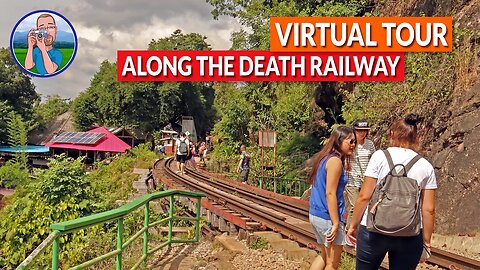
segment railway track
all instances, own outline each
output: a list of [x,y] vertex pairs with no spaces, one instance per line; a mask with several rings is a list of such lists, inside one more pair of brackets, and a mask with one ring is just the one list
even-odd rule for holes
[[[202,201],[202,206],[240,228],[247,230],[264,230],[268,228],[283,235],[288,238],[310,248],[316,248],[316,239],[308,220],[308,202],[257,188],[238,182],[211,176],[207,171],[202,173],[187,169],[185,176],[180,176],[171,169],[173,159],[158,160],[154,165],[154,175],[170,188],[178,188],[199,191],[206,194],[207,200]],[[469,270],[480,269],[480,262],[462,256],[438,249],[432,247],[432,256],[427,262],[446,269],[458,270],[456,269]],[[382,269],[388,269],[388,265],[382,265]]]

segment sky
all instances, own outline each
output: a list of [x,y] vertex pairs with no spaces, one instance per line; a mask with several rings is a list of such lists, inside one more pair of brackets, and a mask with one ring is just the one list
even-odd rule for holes
[[78,41],[78,49],[75,59],[68,69],[53,77],[32,79],[37,91],[44,97],[48,95],[59,95],[64,98],[74,98],[88,87],[101,62],[105,60],[115,62],[117,50],[131,49],[138,50],[146,49],[151,40],[169,36],[177,29],[181,29],[183,33],[199,33],[207,37],[207,42],[212,45],[212,49],[229,49],[231,45],[230,37],[231,33],[238,30],[240,26],[237,20],[227,17],[222,17],[215,21],[210,13],[213,8],[204,0],[162,0],[158,1],[146,0],[61,0],[38,0],[34,1],[20,0],[15,1],[5,0],[0,0],[3,11],[0,17],[0,47],[8,47],[11,33],[17,22],[24,16],[32,11],[45,9],[55,11],[61,14],[69,20],[77,33]]

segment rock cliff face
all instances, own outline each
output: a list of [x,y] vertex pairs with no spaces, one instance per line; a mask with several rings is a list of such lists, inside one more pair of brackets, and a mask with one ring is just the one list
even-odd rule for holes
[[[466,89],[457,86],[452,93],[449,105],[440,113],[434,121],[431,130],[425,134],[423,144],[427,149],[426,157],[431,161],[435,168],[439,187],[437,195],[437,208],[436,231],[440,233],[461,234],[469,234],[480,233],[480,75],[480,55],[477,55],[476,67],[471,72],[476,78],[477,82],[471,89]],[[379,8],[385,16],[418,16],[422,15],[431,16],[453,16],[454,27],[475,32],[470,41],[480,48],[480,0],[402,0],[398,1],[392,0],[387,0]]]
[[434,123],[434,131],[440,131],[433,143],[429,156],[435,168],[439,187],[437,195],[437,231],[441,233],[462,233],[471,234],[480,232],[480,105],[480,80],[473,88],[453,97],[451,105]]
[[[444,234],[480,234],[480,0],[387,0],[382,2],[377,1],[377,9],[385,16],[452,16],[455,28],[472,31],[473,35],[470,42],[475,45],[479,54],[475,56],[476,66],[465,71],[471,80],[476,82],[473,87],[465,87],[458,83],[451,94],[449,102],[444,108],[432,108],[436,113],[436,119],[431,123],[423,123],[420,135],[422,139],[423,154],[435,167],[438,185],[436,205],[436,232]],[[332,98],[340,95],[335,86],[328,84],[322,84],[317,89],[315,98],[316,104],[326,112],[325,120],[329,125],[344,120],[326,116],[329,112],[335,116],[341,112],[342,100],[336,100]],[[374,141],[379,144],[383,132],[374,135]],[[312,165],[308,162],[304,165],[308,168]]]

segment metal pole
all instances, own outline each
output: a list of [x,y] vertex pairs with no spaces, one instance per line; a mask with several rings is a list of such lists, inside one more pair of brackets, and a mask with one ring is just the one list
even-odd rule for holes
[[263,140],[264,140],[263,137],[263,131],[261,131],[260,141],[261,151],[261,175],[263,178],[264,174],[264,157]]
[[59,246],[59,236],[53,240],[52,249],[52,270],[58,270],[58,264]]
[[[274,159],[273,170],[274,186],[274,192],[277,193],[277,186],[276,182],[277,184],[276,177],[276,142],[274,142]],[[274,136],[274,141],[275,139],[275,134]]]
[[122,251],[123,239],[123,218],[119,218],[117,221],[117,250],[120,250],[120,252],[116,257],[116,270],[121,270],[122,268],[122,255],[123,249]]
[[169,217],[169,221],[168,228],[169,226],[168,237],[168,243],[169,247],[171,247],[172,235],[173,220],[174,204],[174,195],[170,196],[170,202]]
[[201,197],[198,197],[196,213],[195,233],[195,241],[197,241],[198,243],[199,237],[200,233],[199,235],[200,226],[199,226],[201,215]]
[[149,203],[148,201],[145,205],[144,214],[144,228],[146,228],[144,232],[144,241],[143,252],[145,257],[144,264],[145,268],[147,265],[148,246],[148,235],[149,217]]

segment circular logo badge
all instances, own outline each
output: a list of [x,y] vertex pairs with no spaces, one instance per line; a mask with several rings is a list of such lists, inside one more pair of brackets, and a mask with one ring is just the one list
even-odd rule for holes
[[62,15],[56,12],[49,10],[38,10],[27,14],[20,19],[15,26],[12,31],[10,39],[10,49],[13,57],[20,68],[31,75],[39,77],[49,77],[57,75],[66,70],[73,61],[77,51],[77,35],[71,23]]

